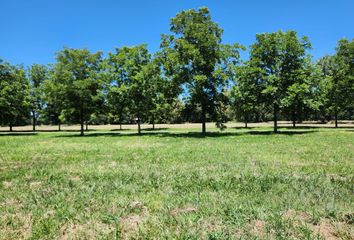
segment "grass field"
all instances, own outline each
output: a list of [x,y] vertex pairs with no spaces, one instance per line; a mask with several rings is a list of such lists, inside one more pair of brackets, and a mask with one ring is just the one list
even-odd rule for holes
[[199,129],[165,129],[145,132],[141,137],[131,130],[119,131],[91,131],[83,138],[72,132],[10,133],[0,133],[0,239],[98,239],[269,239],[354,239],[354,128],[333,129],[315,128],[281,129],[281,134],[274,135],[268,127],[247,129],[229,129],[223,133],[213,132],[203,139],[198,133]]

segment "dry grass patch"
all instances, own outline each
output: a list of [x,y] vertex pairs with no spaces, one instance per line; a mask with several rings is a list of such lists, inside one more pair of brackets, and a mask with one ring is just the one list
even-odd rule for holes
[[176,216],[182,214],[190,213],[194,213],[198,211],[199,210],[195,207],[187,207],[183,208],[177,208],[173,209],[170,213],[172,216]]
[[4,188],[11,188],[13,185],[13,183],[8,181],[3,181],[3,184]]
[[18,212],[15,214],[4,214],[0,216],[0,239],[2,240],[15,239],[26,239],[30,238],[32,231],[32,217],[30,214],[20,213],[22,212]]
[[40,181],[34,181],[29,183],[30,188],[37,188],[41,186],[42,184],[42,182]]
[[107,236],[114,231],[114,227],[110,225],[97,221],[90,221],[84,224],[74,223],[69,223],[64,225],[60,228],[60,232],[59,239],[63,240],[84,239],[96,239],[100,237]]
[[5,208],[6,209],[14,209],[18,210],[19,209],[22,207],[22,203],[19,201],[15,199],[11,198],[10,199],[6,199],[2,202],[0,202],[0,206]]
[[82,179],[78,176],[70,176],[68,179],[74,182],[82,181],[80,180]]
[[257,220],[252,220],[248,225],[249,230],[250,228],[250,233],[254,236],[261,238],[264,238],[266,235],[266,231],[265,227],[266,225],[265,221],[259,220],[255,219]]
[[300,222],[308,222],[310,220],[310,216],[306,213],[301,211],[297,211],[292,209],[290,209],[283,213],[283,218],[286,220],[290,220],[296,223],[297,226]]
[[323,220],[317,225],[311,225],[310,227],[314,235],[318,236],[318,235],[327,240],[336,240],[341,239],[336,235],[336,231],[333,225],[327,220]]

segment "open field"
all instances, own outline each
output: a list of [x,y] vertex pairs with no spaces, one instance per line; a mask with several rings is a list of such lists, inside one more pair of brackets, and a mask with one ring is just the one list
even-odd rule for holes
[[[248,129],[237,128],[244,125],[236,123],[220,134],[211,124],[208,136],[203,138],[199,133],[200,125],[189,124],[182,127],[163,125],[156,125],[161,129],[145,131],[140,137],[132,130],[119,131],[119,126],[92,126],[85,137],[79,137],[76,132],[5,133],[0,132],[0,239],[30,238],[35,239],[123,239],[127,238],[140,239],[342,239],[354,239],[354,129],[352,124],[342,124],[347,128],[333,129],[308,125],[294,129],[282,127],[280,134],[272,134],[271,124],[253,125]],[[30,126],[23,129],[17,127],[13,130],[31,130]]]

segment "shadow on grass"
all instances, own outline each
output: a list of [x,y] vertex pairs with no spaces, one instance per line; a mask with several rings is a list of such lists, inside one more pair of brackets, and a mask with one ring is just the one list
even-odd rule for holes
[[168,128],[154,128],[156,129],[152,128],[144,128],[143,131],[159,131],[168,130]]
[[39,133],[33,132],[0,132],[0,137],[5,136],[31,136],[36,135]]
[[317,125],[319,126],[298,126],[294,127],[290,126],[286,126],[282,127],[282,126],[279,128],[290,129],[321,129],[319,128],[328,129],[354,129],[354,126],[344,126],[346,125],[339,126],[336,128],[333,126],[321,125]]
[[133,129],[128,129],[122,128],[124,129],[111,129],[108,131],[114,132],[127,131],[131,130]]
[[225,137],[234,136],[257,135],[299,135],[312,133],[317,131],[279,131],[278,133],[274,133],[272,130],[266,131],[255,131],[233,132],[209,132],[205,135],[199,132],[175,133],[177,132],[142,132],[141,134],[135,133],[115,133],[109,132],[95,133],[87,134],[83,136],[77,135],[79,134],[71,135],[71,134],[55,136],[56,137],[63,138],[95,137],[103,136],[108,137],[123,137],[146,136],[168,137],[179,138],[212,138]]
[[[36,130],[37,131],[29,130],[13,130],[12,132],[7,130],[0,130],[0,133],[32,133],[49,132],[53,132],[53,133],[57,132],[61,133],[59,132],[79,132],[80,130],[73,129],[69,129],[67,130]],[[91,132],[98,131],[95,129],[88,129],[90,130],[85,130],[85,132]]]
[[[310,126],[294,126],[296,127],[290,126],[278,126],[279,129],[284,129],[282,130],[290,129],[292,130],[297,129],[302,130],[300,129],[354,129],[354,126],[345,126],[345,124],[341,125],[336,128],[333,126],[324,125]],[[261,126],[258,126],[254,127],[231,127],[230,129],[242,130],[253,129],[261,128],[263,127]],[[269,127],[271,126],[266,126],[262,128],[271,128]]]

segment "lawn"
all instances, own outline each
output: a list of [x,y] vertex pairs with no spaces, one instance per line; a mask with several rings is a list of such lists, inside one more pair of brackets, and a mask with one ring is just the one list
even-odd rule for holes
[[326,239],[354,239],[354,128],[333,129],[309,128],[290,129],[282,128],[280,134],[271,134],[271,128],[253,128],[248,130],[242,129],[230,129],[221,133],[214,131],[204,138],[192,129],[166,129],[145,132],[141,137],[130,130],[120,131],[92,131],[80,138],[75,132],[42,132],[37,134],[25,133],[0,133],[0,239],[17,239],[21,238],[40,239],[138,239]]

